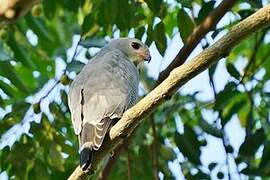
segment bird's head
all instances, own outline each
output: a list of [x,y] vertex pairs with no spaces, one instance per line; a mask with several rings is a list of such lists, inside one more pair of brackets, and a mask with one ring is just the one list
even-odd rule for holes
[[128,58],[130,60],[136,65],[140,64],[140,63],[145,61],[150,62],[151,58],[151,56],[148,47],[139,40],[135,38],[120,38],[118,39],[113,40],[107,45],[118,49],[124,53]]

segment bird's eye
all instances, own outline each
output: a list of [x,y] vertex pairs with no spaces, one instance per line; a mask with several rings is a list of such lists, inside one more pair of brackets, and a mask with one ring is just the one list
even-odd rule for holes
[[132,42],[131,45],[131,47],[135,49],[136,50],[137,50],[142,46],[140,44],[136,42]]

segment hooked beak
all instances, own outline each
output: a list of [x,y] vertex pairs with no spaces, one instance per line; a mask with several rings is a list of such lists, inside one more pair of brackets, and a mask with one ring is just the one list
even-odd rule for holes
[[144,59],[146,62],[150,63],[151,59],[151,57],[150,53],[147,53]]

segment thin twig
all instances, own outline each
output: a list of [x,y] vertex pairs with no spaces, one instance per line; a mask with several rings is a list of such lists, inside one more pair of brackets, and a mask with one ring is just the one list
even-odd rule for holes
[[[217,127],[220,126],[220,130],[221,130],[223,135],[221,139],[222,139],[223,148],[224,148],[226,156],[226,163],[227,169],[228,179],[231,180],[230,166],[229,159],[229,153],[227,152],[227,148],[226,148],[229,143],[228,144],[228,139],[226,138],[226,134],[224,128],[222,124],[223,119],[222,117],[222,113],[220,109],[218,112],[219,120],[216,121],[217,125],[216,125]],[[215,84],[213,80],[213,77],[209,76],[211,87],[212,85],[212,88],[214,95],[215,100],[217,97],[217,92],[215,86]]]
[[40,102],[50,95],[50,94],[54,89],[60,82],[60,80],[56,80],[55,78],[55,82],[53,86],[49,89],[47,93],[42,96],[38,102]]
[[241,79],[239,83],[240,85],[249,74],[249,71],[252,66],[254,69],[254,64],[255,66],[257,52],[263,41],[266,33],[266,31],[264,31],[264,32],[261,36],[259,40],[258,41],[256,36],[256,41],[251,55],[248,61],[248,63],[245,68],[244,73],[244,74]]
[[[47,93],[40,98],[39,102],[40,102],[50,95],[50,94],[54,89],[60,82],[60,78],[59,80],[55,79],[55,84],[49,89]],[[74,59],[77,54],[77,50],[80,42],[81,40],[81,36],[80,38],[76,45],[74,52],[72,56],[71,61]],[[62,75],[60,77],[64,75],[65,74],[66,74],[67,69],[66,67],[63,71]],[[68,64],[67,62],[67,66],[71,63],[70,61]]]
[[[71,62],[72,64],[72,62],[75,58],[76,57],[78,52],[78,48],[82,39],[82,36],[80,36],[80,38],[77,43],[75,47],[75,49],[70,61],[70,62],[67,63],[66,67],[70,64]],[[63,72],[63,75],[66,74],[67,68],[66,68],[65,68]]]
[[155,124],[153,115],[151,115],[150,119],[151,123],[151,127],[153,132],[153,140],[152,149],[153,155],[152,153],[153,167],[153,178],[154,180],[158,180],[159,179],[158,176],[158,143],[157,139],[156,126]]
[[71,60],[72,62],[75,58],[76,57],[78,48],[80,43],[82,39],[82,36],[80,36],[80,38],[76,45],[73,56],[72,56]]
[[[226,156],[226,163],[228,174],[228,178],[229,180],[231,179],[230,166],[229,160],[230,154],[231,153],[227,152],[227,148],[226,148],[230,143],[226,133],[222,124],[223,119],[222,117],[222,113],[220,109],[218,112],[219,122],[217,119],[216,123],[217,123],[216,127],[218,127],[218,125],[220,125],[220,129],[223,135],[221,139],[222,139],[223,148],[224,148]],[[217,92],[213,78],[214,77],[209,76],[211,86],[214,94],[214,97],[216,100],[217,96]],[[234,157],[232,156],[233,159],[236,167],[236,171],[238,175],[239,179],[240,180],[241,180],[241,177],[239,169],[237,165]]]
[[234,5],[237,1],[235,0],[224,0],[209,14],[201,24],[194,29],[192,33],[188,38],[186,44],[183,46],[174,59],[165,70],[161,72],[157,81],[156,85],[160,84],[170,73],[173,69],[182,65],[186,60],[191,53],[206,34],[213,29],[220,20]]
[[128,180],[132,180],[131,167],[131,158],[129,153],[129,149],[127,145],[126,149],[127,159],[127,170]]

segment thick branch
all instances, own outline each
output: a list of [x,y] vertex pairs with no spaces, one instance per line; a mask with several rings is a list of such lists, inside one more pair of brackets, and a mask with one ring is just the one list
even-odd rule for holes
[[[240,41],[252,33],[270,24],[270,5],[267,6],[259,10],[255,13],[233,27],[230,32],[223,37],[211,46],[203,51],[189,62],[181,66],[174,69],[164,81],[134,106],[125,112],[122,118],[113,126],[100,151],[95,154],[95,158],[92,167],[92,171],[97,168],[98,165],[106,155],[114,149],[123,139],[123,137],[128,136],[142,120],[152,112],[163,102],[177,91],[179,87],[183,86],[188,81],[215,63],[220,59],[228,55],[233,47],[237,45]],[[83,172],[78,166],[69,179],[82,179],[87,177],[89,172]]]
[[191,53],[206,34],[210,31],[215,28],[216,25],[224,15],[225,14],[230,10],[237,1],[235,0],[223,0],[219,5],[218,7],[214,9],[202,23],[194,29],[192,33],[188,38],[186,43],[185,44],[174,59],[169,65],[166,69],[161,72],[157,81],[157,84],[160,84],[169,74],[173,69],[183,64]]

